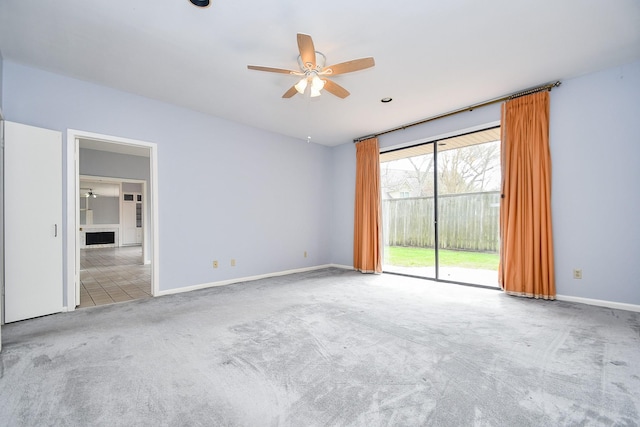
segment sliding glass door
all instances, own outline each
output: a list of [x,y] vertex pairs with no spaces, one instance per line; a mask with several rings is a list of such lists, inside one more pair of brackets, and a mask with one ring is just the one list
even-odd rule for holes
[[498,128],[438,141],[437,181],[438,195],[438,217],[439,279],[458,282],[492,286],[498,286],[497,273],[499,254],[499,211],[501,178],[500,173],[500,140],[499,128]]
[[385,271],[432,278],[436,278],[435,190],[435,161],[434,144],[430,143],[410,148],[381,154],[381,189],[382,193],[384,258],[383,263]]
[[381,179],[383,214],[384,271],[455,282],[492,286],[497,286],[497,274],[499,243],[500,135],[498,127],[381,154]]

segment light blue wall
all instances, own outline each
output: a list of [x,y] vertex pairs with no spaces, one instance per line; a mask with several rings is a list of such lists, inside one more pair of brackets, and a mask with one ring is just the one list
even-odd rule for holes
[[127,182],[123,182],[122,184],[122,188],[123,192],[139,193],[142,192],[142,184],[136,183]]
[[379,144],[382,151],[401,146],[411,145],[422,142],[430,141],[437,138],[453,134],[458,134],[462,131],[474,130],[490,124],[498,124],[500,117],[500,104],[494,104],[466,112],[461,113],[448,117],[387,134],[379,136]]
[[331,248],[332,262],[336,264],[353,267],[353,251],[355,184],[355,146],[352,142],[333,147],[332,152],[333,201],[331,215]]
[[[119,197],[112,197],[100,196],[102,197],[88,199],[83,197],[80,201],[81,209],[86,205],[86,201],[89,200],[89,206],[93,213],[93,224],[120,224],[120,212]],[[82,221],[82,211],[81,213],[81,223]]]
[[[629,65],[567,80],[551,94],[550,139],[552,162],[552,209],[554,233],[557,294],[640,305],[640,280],[635,268],[640,261],[640,189],[640,168],[637,163],[640,158],[640,61]],[[352,143],[334,147],[334,190],[332,260],[338,264],[352,265],[353,192],[347,191],[355,186],[355,150]],[[425,141],[458,129],[465,129],[501,119],[499,104],[381,136],[380,147],[386,148],[409,142]],[[582,268],[583,280],[572,279],[572,268]]]
[[[640,259],[640,170],[638,164],[640,158],[640,62],[565,81],[559,89],[552,91],[550,133],[553,169],[552,186],[552,201],[556,267],[557,294],[629,303],[640,304],[640,277],[637,270]],[[582,268],[583,280],[572,279],[572,268]]]
[[[331,148],[256,129],[157,101],[5,61],[4,66],[4,109],[7,120],[66,132],[67,128],[157,143],[158,147],[160,286],[163,290],[325,264],[330,261],[330,242],[329,237],[331,196]],[[213,259],[221,262],[218,269],[211,268]],[[237,267],[230,267],[231,257],[237,260]]]

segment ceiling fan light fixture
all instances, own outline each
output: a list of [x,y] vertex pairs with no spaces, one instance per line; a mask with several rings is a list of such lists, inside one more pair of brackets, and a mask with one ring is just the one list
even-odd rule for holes
[[308,83],[307,82],[307,77],[305,76],[294,86],[298,93],[303,94],[304,94],[305,91]]
[[310,97],[317,97],[321,95],[321,94],[320,90],[316,89],[313,87],[311,87],[310,92]]
[[318,92],[324,88],[325,82],[325,81],[319,78],[318,75],[314,75],[314,76],[311,81],[311,85],[312,89],[317,90]]

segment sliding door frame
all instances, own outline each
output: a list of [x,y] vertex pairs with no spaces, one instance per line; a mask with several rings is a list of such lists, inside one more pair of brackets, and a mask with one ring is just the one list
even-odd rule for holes
[[387,149],[381,148],[380,153],[388,153],[403,150],[408,148],[420,146],[429,144],[433,144],[433,157],[434,155],[433,168],[434,204],[434,216],[433,220],[434,234],[435,277],[420,276],[411,274],[384,270],[383,264],[383,273],[422,279],[427,280],[434,280],[439,282],[456,284],[487,289],[500,290],[496,287],[480,284],[443,279],[440,278],[439,241],[439,211],[438,207],[439,203],[438,178],[438,144],[440,141],[463,136],[487,130],[497,128],[501,126],[501,122],[498,121],[456,132],[453,132],[435,137],[421,142],[416,142],[405,144]]

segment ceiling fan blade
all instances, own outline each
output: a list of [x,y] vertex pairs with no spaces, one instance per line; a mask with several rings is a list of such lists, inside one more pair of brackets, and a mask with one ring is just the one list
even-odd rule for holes
[[288,91],[283,94],[282,98],[290,98],[294,96],[294,95],[298,93],[294,85]]
[[340,97],[341,98],[345,98],[350,95],[349,91],[348,91],[344,88],[336,83],[328,79],[321,79],[325,82],[324,89],[336,96]]
[[373,57],[367,57],[344,62],[326,67],[322,71],[323,74],[334,75],[342,74],[357,71],[375,66],[375,62]]
[[310,64],[310,68],[316,68],[316,59],[315,48],[311,36],[306,34],[298,33],[297,36],[297,40],[301,59],[304,65]]
[[294,74],[298,73],[298,72],[290,70],[269,67],[257,66],[248,65],[247,68],[253,70],[270,72],[288,74]]

